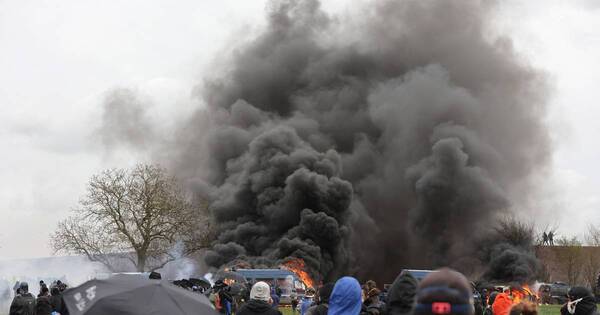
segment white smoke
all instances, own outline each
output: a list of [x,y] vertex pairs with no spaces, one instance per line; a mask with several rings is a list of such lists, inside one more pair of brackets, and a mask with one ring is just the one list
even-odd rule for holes
[[8,310],[11,301],[14,296],[14,287],[17,282],[27,282],[29,286],[29,292],[36,296],[41,289],[39,283],[42,279],[49,286],[54,281],[59,280],[71,287],[77,286],[99,275],[109,272],[105,266],[100,263],[90,261],[86,258],[82,256],[66,256],[62,257],[52,257],[31,259],[9,260],[0,261],[0,310]]

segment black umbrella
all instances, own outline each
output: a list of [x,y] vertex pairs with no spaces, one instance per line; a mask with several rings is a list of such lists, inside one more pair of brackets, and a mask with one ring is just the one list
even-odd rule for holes
[[175,315],[192,314],[213,315],[217,314],[208,300],[205,296],[184,290],[171,284],[166,281],[145,279],[133,276],[120,275],[104,280],[91,280],[78,287],[67,290],[64,294],[64,300],[71,315],[78,315],[82,314],[91,315],[122,314],[132,315],[169,314]]

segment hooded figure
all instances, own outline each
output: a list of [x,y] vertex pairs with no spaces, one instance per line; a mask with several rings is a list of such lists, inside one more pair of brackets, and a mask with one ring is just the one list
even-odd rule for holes
[[215,303],[215,308],[216,307],[219,313],[223,313],[228,315],[231,314],[231,305],[233,301],[233,298],[229,292],[230,288],[225,282],[221,280],[217,280],[213,287],[213,291],[218,299]]
[[577,286],[571,288],[568,293],[569,302],[566,303],[561,309],[561,315],[591,315],[596,314],[597,308],[595,299],[592,293],[588,289],[584,287]]
[[380,301],[379,297],[381,292],[378,288],[374,287],[370,288],[367,286],[368,291],[364,292],[365,297],[363,310],[365,314],[374,315],[379,315],[383,313],[384,304]]
[[52,307],[50,301],[50,297],[48,288],[44,285],[41,289],[41,291],[39,295],[38,296],[36,303],[36,315],[51,315],[52,309]]
[[58,287],[52,287],[51,292],[50,303],[52,307],[52,311],[54,312],[61,313],[62,309],[63,309],[62,304],[62,295]]
[[261,281],[254,284],[250,292],[250,301],[242,306],[242,308],[235,314],[240,315],[281,315],[281,312],[272,307],[271,304],[270,288],[268,284]]
[[416,292],[418,284],[417,280],[409,273],[398,275],[397,277],[390,288],[389,288],[387,297],[386,314],[391,315],[407,315],[411,314],[414,306]]
[[28,283],[24,282],[21,282],[19,287],[20,295],[15,296],[11,304],[10,309],[9,315],[34,315],[35,313],[36,299],[32,294],[28,292]]
[[320,288],[318,292],[318,304],[312,306],[307,310],[306,315],[327,315],[329,306],[328,305],[329,301],[334,285],[333,283],[327,283]]
[[487,303],[487,305],[484,311],[484,315],[491,315],[495,314],[493,312],[492,306],[498,294],[498,292],[494,291],[489,295],[486,305]]
[[328,315],[357,315],[360,313],[362,304],[361,297],[361,288],[359,283],[354,277],[343,277],[336,282],[329,300],[329,306]]
[[420,283],[417,291],[415,308],[413,314],[418,315],[473,315],[474,313],[472,288],[465,276],[458,272],[447,268],[443,268],[426,276]]

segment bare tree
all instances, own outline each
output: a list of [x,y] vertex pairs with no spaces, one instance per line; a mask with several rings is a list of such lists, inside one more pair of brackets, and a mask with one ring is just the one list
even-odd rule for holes
[[112,270],[116,259],[126,257],[135,265],[138,271],[156,270],[181,255],[185,256],[208,246],[211,233],[205,204],[192,204],[184,195],[175,178],[167,175],[165,170],[155,165],[138,165],[131,169],[111,169],[92,177],[87,188],[87,193],[80,201],[79,206],[70,217],[60,222],[57,229],[51,237],[51,244],[56,253],[60,252],[85,255],[91,260],[101,262]]
[[588,285],[596,290],[597,290],[597,283],[600,270],[600,229],[595,226],[590,224],[585,234],[585,240],[587,245],[589,245],[586,251],[585,258],[584,267],[585,279]]
[[510,217],[505,217],[499,220],[494,228],[498,240],[500,240],[512,245],[521,247],[528,248],[534,245],[536,241],[536,236],[534,224],[528,222],[520,221],[517,218],[508,216]]
[[581,242],[575,237],[569,238],[563,237],[557,240],[557,247],[555,253],[557,261],[561,268],[565,273],[567,280],[571,286],[578,284],[583,271],[583,265],[584,257]]
[[591,224],[589,224],[585,236],[585,240],[588,245],[593,246],[600,246],[600,228],[597,227]]

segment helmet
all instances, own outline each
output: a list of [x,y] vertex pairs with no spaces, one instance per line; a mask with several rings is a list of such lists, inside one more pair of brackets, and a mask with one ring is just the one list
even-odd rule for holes
[[28,283],[26,282],[21,282],[19,288],[21,289],[22,293],[27,293],[28,291]]

